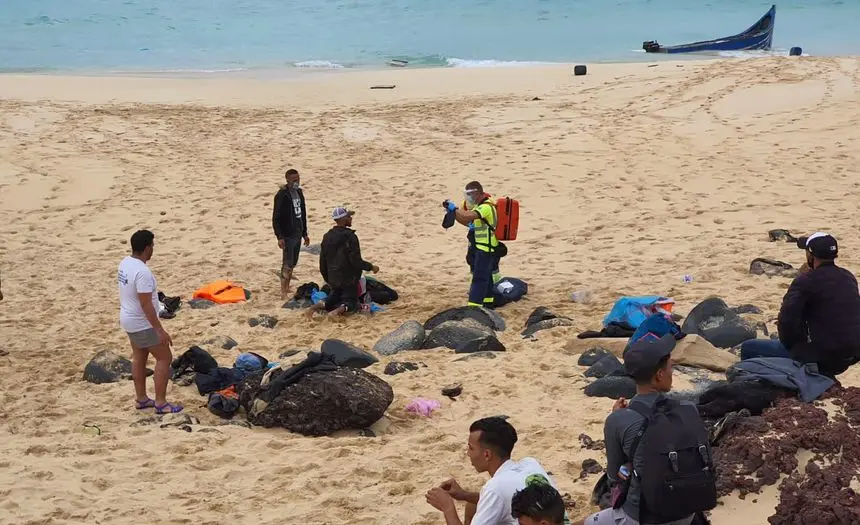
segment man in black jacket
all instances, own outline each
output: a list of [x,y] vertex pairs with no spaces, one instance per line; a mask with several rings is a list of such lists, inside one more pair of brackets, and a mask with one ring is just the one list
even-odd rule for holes
[[281,285],[282,298],[286,299],[288,297],[293,270],[297,264],[303,239],[305,247],[309,245],[310,241],[307,231],[307,215],[304,195],[300,187],[300,177],[298,171],[290,168],[286,173],[286,184],[277,193],[274,200],[272,223],[274,232],[282,252]]
[[838,249],[837,240],[829,234],[819,232],[807,237],[798,238],[798,247],[805,250],[810,270],[795,278],[784,297],[778,320],[779,341],[761,340],[751,340],[744,343],[741,349],[742,359],[757,357],[789,357],[803,363],[817,363],[820,373],[834,378],[860,360],[860,293],[857,280],[851,272],[835,265]]
[[316,311],[327,310],[331,316],[357,312],[358,308],[358,294],[359,282],[363,271],[379,272],[379,267],[363,260],[358,238],[351,228],[354,213],[342,207],[333,209],[332,218],[337,224],[323,236],[319,260],[321,276],[332,289],[325,302],[313,306],[307,313],[310,318]]

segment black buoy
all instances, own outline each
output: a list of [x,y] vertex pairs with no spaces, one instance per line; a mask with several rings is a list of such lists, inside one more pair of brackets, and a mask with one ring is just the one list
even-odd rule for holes
[[802,54],[802,48],[800,47],[792,47],[790,50],[790,56],[801,56]]
[[576,65],[574,68],[574,75],[577,76],[581,76],[586,75],[587,69],[585,65]]

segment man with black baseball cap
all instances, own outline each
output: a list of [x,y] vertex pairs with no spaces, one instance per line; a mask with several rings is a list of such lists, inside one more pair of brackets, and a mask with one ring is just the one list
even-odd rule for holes
[[835,261],[838,255],[838,242],[831,234],[816,231],[813,235],[798,238],[797,245],[806,252],[808,271],[795,278],[783,299],[778,320],[779,340],[749,340],[740,347],[742,360],[757,357],[788,357],[803,363],[816,363],[820,373],[833,378],[860,360],[860,293],[855,276],[849,270],[836,266]]

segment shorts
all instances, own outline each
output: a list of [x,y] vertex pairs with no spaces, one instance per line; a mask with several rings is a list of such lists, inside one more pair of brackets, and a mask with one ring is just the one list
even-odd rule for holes
[[[608,508],[597,513],[593,514],[584,520],[584,525],[639,525],[639,522],[630,517],[620,508],[618,509]],[[693,516],[674,521],[663,525],[690,525],[693,520]]]
[[290,270],[296,267],[298,262],[302,239],[299,237],[295,238],[283,238],[284,244],[282,259],[282,271],[286,270]]
[[354,313],[358,311],[358,284],[338,288],[332,287],[331,292],[327,297],[325,301],[325,310],[330,312],[342,306],[346,306],[346,312]]
[[142,349],[150,348],[158,345],[160,341],[157,333],[154,328],[149,328],[142,331],[131,333],[127,333],[131,343],[135,348]]

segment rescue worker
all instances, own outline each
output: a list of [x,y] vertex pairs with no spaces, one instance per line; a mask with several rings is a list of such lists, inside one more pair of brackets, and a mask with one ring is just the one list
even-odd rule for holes
[[481,306],[492,308],[494,304],[494,284],[493,275],[498,272],[498,265],[500,256],[499,249],[500,244],[495,235],[495,230],[497,223],[497,213],[494,205],[485,193],[481,184],[475,180],[465,186],[466,209],[460,209],[450,200],[443,201],[443,206],[450,212],[454,213],[456,221],[470,228],[468,236],[470,243],[471,265],[472,279],[469,294],[468,305],[473,306]]

